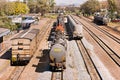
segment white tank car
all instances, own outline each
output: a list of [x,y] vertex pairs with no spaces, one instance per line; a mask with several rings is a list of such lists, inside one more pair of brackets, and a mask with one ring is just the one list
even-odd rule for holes
[[52,70],[55,69],[53,70],[57,69],[62,68],[60,69],[65,69],[66,55],[67,50],[66,46],[66,42],[62,39],[59,39],[58,42],[57,42],[51,47],[49,55],[50,55],[50,65],[52,68]]

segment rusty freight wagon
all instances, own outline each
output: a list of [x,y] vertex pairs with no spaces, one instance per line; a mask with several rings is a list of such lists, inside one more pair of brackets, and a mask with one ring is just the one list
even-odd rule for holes
[[39,40],[39,29],[29,29],[31,30],[26,30],[18,34],[18,35],[11,39],[12,43],[12,50],[11,61],[11,65],[12,65],[17,62],[17,63],[20,62],[27,62],[27,64],[37,49],[38,48]]

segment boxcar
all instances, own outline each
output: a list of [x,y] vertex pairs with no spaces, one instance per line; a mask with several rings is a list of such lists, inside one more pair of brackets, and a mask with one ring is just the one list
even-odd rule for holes
[[29,29],[31,30],[26,30],[18,34],[18,35],[11,39],[12,43],[12,50],[11,61],[11,65],[15,63],[16,62],[21,62],[26,61],[24,62],[29,62],[29,61],[35,52],[38,47],[39,41],[39,29]]

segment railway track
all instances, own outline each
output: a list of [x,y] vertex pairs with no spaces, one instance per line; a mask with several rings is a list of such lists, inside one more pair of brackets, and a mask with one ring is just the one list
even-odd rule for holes
[[52,80],[63,80],[63,71],[58,71],[56,72],[52,72],[51,79]]
[[[117,37],[107,31],[106,30],[99,27],[95,24],[92,23],[88,20],[84,18],[81,19],[83,19],[88,22],[90,22],[88,23],[97,29],[102,32],[106,35],[111,38],[115,41],[120,44],[120,38]],[[106,25],[106,27],[107,27],[107,26]]]
[[85,30],[89,33],[92,38],[99,44],[99,47],[100,45],[105,52],[106,52],[108,56],[110,56],[113,61],[120,67],[120,57],[116,54],[118,53],[116,53],[103,41],[101,41],[103,40],[99,37],[91,30],[83,23],[81,21],[77,19],[82,25],[84,25],[83,29],[84,27],[84,31]]
[[[24,70],[25,70],[26,66],[16,66],[15,68],[9,77],[8,80],[19,80],[20,77]],[[42,40],[44,36],[44,35],[49,28],[49,27],[52,23],[51,24],[51,20],[47,22],[49,24],[45,25],[46,26],[42,28],[39,35],[40,35],[40,36],[39,45]]]
[[25,67],[26,66],[18,66],[16,67],[15,68],[13,72],[12,72],[9,78],[9,80],[18,80],[23,71],[24,71]]
[[86,27],[83,28],[91,35],[91,37],[100,45],[111,58],[119,67],[120,65],[120,57],[116,54],[118,53],[116,53],[107,45],[106,44],[106,43],[101,40],[103,39],[101,39],[94,33],[89,29]]
[[79,48],[79,50],[82,56],[87,70],[90,75],[91,80],[101,80],[102,79],[95,65],[90,56],[90,54],[85,47],[82,41],[76,41],[77,45]]

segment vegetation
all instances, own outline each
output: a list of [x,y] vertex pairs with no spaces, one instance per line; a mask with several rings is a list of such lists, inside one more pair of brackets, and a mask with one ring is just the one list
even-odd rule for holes
[[108,4],[105,4],[103,1],[104,4],[98,2],[100,1],[96,0],[89,0],[87,1],[83,4],[80,6],[80,9],[84,16],[85,15],[91,15],[95,13],[93,12],[98,12],[102,10],[100,9],[106,9],[106,7],[109,13],[109,17],[112,19],[120,18],[120,9],[118,8],[120,8],[118,4],[120,2],[116,3],[118,2],[115,0],[107,0]]
[[55,0],[36,0],[38,1],[33,0],[29,0],[28,5],[30,9],[30,13],[41,13],[41,16],[44,16],[45,13],[48,12],[53,9],[55,4],[54,1]]
[[54,0],[28,0],[28,3],[26,4],[18,1],[16,2],[7,2],[4,0],[0,0],[0,16],[7,15],[14,15],[25,14],[29,12],[32,13],[41,13],[42,17],[45,13],[50,12],[50,10],[54,9],[55,4]]
[[29,9],[26,4],[19,2],[0,2],[1,5],[2,3],[2,6],[0,6],[0,12],[1,12],[0,16],[7,15],[12,15],[25,14],[29,12]]
[[82,5],[81,6],[80,10],[81,10],[83,14],[87,14],[90,15],[94,13],[95,12],[100,10],[100,5],[98,1],[99,0],[89,0]]
[[46,13],[53,9],[55,4],[54,1],[55,0],[28,0],[28,3],[24,2],[18,2],[20,1],[12,2],[6,2],[6,0],[0,0],[0,27],[8,28],[12,30],[14,30],[18,28],[19,28],[19,24],[13,24],[10,19],[9,19],[6,17],[5,16],[13,15],[17,15],[29,13],[41,13],[42,16]]
[[4,0],[0,0],[0,16],[3,16],[4,15],[4,11],[6,3]]
[[58,15],[56,14],[50,14],[52,15],[47,14],[43,16],[45,17],[53,19],[56,19]]
[[110,14],[111,19],[114,19],[116,16],[115,11],[116,13],[118,9],[117,8],[117,4],[116,6],[115,0],[108,0],[108,3],[109,7],[108,5]]
[[6,18],[8,17],[3,17],[1,18],[0,19],[0,27],[5,28],[7,28],[11,30],[16,30],[17,29],[17,25],[13,24],[10,19]]
[[117,2],[117,10],[120,17],[120,1],[118,0],[117,0],[116,4]]
[[11,30],[15,30],[20,27],[16,24],[13,24],[11,21],[11,19],[9,19],[5,16],[14,15],[25,14],[29,12],[29,9],[26,4],[19,2],[6,2],[5,0],[1,0],[0,3],[0,27],[7,28]]

